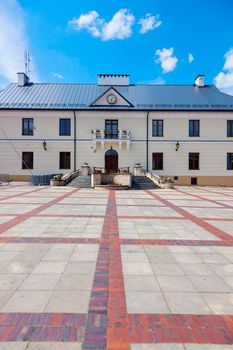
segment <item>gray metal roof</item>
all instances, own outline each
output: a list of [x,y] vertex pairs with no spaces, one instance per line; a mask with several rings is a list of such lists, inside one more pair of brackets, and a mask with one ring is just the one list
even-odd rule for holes
[[142,85],[112,86],[117,91],[132,104],[132,107],[108,106],[90,106],[94,101],[110,88],[110,86],[103,86],[88,84],[48,84],[34,83],[23,87],[16,84],[11,84],[4,90],[0,92],[0,109],[41,109],[70,110],[75,109],[80,110],[91,110],[106,109],[117,110],[121,109],[128,110],[233,110],[233,96],[228,95],[221,92],[213,85],[207,85],[204,87],[198,87],[194,85]]

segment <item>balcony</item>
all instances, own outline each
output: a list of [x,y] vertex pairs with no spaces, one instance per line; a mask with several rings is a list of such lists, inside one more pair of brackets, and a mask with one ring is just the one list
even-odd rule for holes
[[112,144],[114,143],[119,146],[119,149],[122,149],[124,144],[127,150],[130,148],[131,138],[131,132],[128,130],[121,130],[115,131],[115,130],[106,132],[106,130],[100,130],[96,129],[92,131],[92,135],[93,147],[96,149],[99,144],[103,150],[105,148],[105,144],[111,143]]

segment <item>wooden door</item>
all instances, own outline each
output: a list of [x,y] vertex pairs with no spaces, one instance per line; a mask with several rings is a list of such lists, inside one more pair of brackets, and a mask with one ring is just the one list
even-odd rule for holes
[[108,173],[116,173],[118,170],[118,153],[114,150],[112,148],[106,152],[105,155],[105,171]]

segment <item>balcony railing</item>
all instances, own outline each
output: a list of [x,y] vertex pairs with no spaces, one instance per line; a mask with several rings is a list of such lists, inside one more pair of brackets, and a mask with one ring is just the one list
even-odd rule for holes
[[99,130],[95,129],[97,130],[93,130],[92,135],[94,136],[91,138],[99,140],[131,140],[131,134],[129,130],[120,130],[117,132],[114,131],[110,132],[109,131],[107,132],[104,130]]
[[97,145],[100,144],[102,149],[104,149],[105,142],[106,143],[111,142],[115,142],[119,145],[119,149],[122,149],[124,144],[125,144],[126,149],[129,149],[131,140],[131,132],[128,130],[109,131],[94,129],[96,130],[92,130],[92,137],[93,145],[95,150],[97,149]]

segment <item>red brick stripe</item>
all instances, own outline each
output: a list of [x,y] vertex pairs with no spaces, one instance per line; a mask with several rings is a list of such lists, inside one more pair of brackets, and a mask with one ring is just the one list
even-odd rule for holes
[[151,245],[170,246],[168,245],[177,246],[229,246],[233,247],[233,242],[226,242],[222,240],[218,241],[206,240],[179,240],[169,239],[171,240],[165,239],[121,239],[120,242],[124,245]]
[[124,281],[122,267],[120,243],[117,214],[116,201],[115,196],[115,192],[112,191],[110,194],[110,208],[111,210],[109,214],[110,236],[110,254],[109,277],[109,289],[108,312],[108,319],[107,342],[107,350],[129,350],[130,346],[128,336],[128,322],[126,302],[124,285]]
[[19,342],[23,341],[42,342],[69,342],[82,341],[86,317],[86,314],[76,314],[64,313],[60,314],[48,313],[0,313],[0,342]]
[[38,192],[44,190],[45,188],[43,187],[41,188],[34,189],[30,191],[28,191],[17,193],[13,195],[8,196],[1,198],[0,197],[0,201],[2,201],[6,199],[10,199],[18,197],[24,196],[25,194]]
[[129,350],[130,346],[126,335],[128,331],[126,305],[124,287],[124,283],[121,263],[120,246],[115,195],[114,191],[110,191],[109,194],[102,234],[102,242],[100,245],[93,285],[87,319],[86,330],[82,348],[86,350],[100,349],[117,350]]
[[0,243],[16,243],[21,244],[19,243],[26,244],[24,243],[37,244],[98,244],[102,241],[101,240],[97,238],[77,238],[75,237],[71,238],[65,237],[61,238],[47,237],[0,237]]
[[[208,198],[208,199],[202,196],[194,194],[188,193],[188,195],[199,199],[202,200],[212,203],[216,204],[221,205],[222,208],[221,209],[225,208],[229,208],[232,209],[233,207],[230,205],[225,204],[218,201],[214,200]],[[180,190],[176,189],[174,190],[177,192],[182,193],[186,193],[186,192],[179,189]],[[190,207],[196,207],[194,206],[196,205],[192,206]],[[213,208],[212,206],[211,208]]]
[[168,201],[167,200],[162,198],[158,195],[149,191],[146,192],[149,194],[154,198],[180,214],[186,219],[190,220],[191,221],[201,227],[215,236],[220,239],[230,243],[230,245],[233,241],[233,237],[225,232],[206,222],[201,218],[199,218],[189,213],[185,210]]
[[233,344],[233,316],[211,315],[187,315],[173,314],[169,315],[165,314],[150,315],[146,314],[131,314],[127,317],[129,318],[129,341],[132,343],[184,343],[207,344]]
[[205,188],[201,187],[197,187],[198,189],[204,192],[212,193],[222,196],[222,195],[233,198],[233,194],[229,194],[224,191],[224,189],[222,189],[222,192],[215,191],[211,189],[212,190]]
[[47,203],[43,204],[40,206],[30,211],[20,215],[0,225],[0,234],[4,233],[7,230],[13,227],[18,224],[22,223],[23,222],[29,218],[37,215],[46,209],[56,204],[62,200],[69,197],[70,196],[74,193],[75,193],[80,189],[75,189],[75,190],[68,192],[59,196]]

